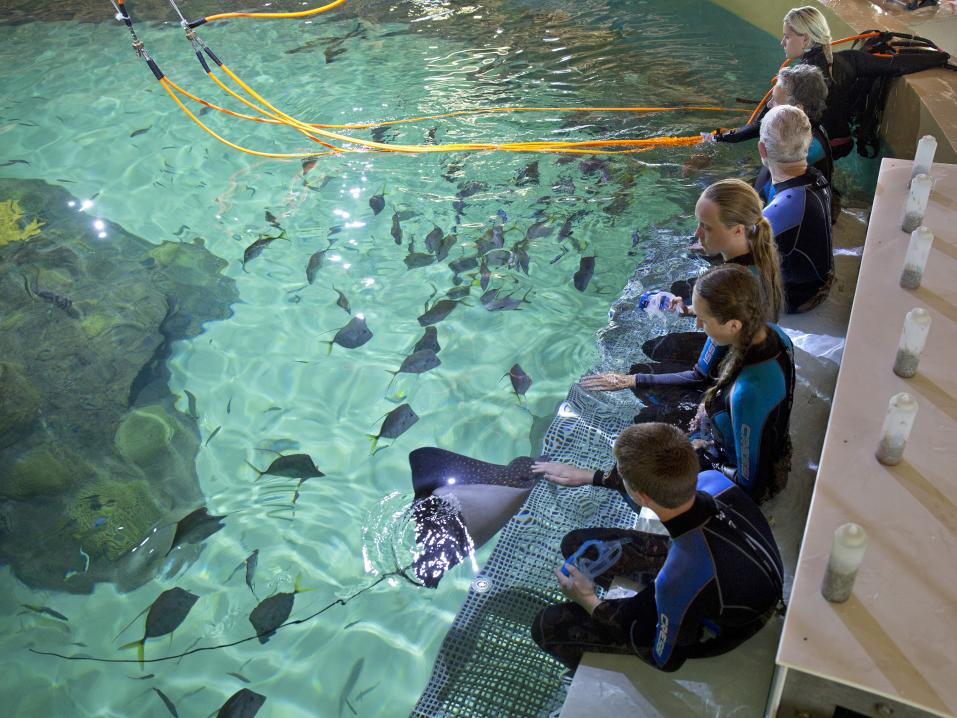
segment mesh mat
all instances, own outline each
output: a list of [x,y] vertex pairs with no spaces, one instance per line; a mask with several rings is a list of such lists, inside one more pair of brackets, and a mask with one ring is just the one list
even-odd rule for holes
[[[552,571],[558,562],[560,539],[571,529],[594,526],[635,527],[640,520],[617,493],[584,487],[569,490],[544,481],[536,485],[523,507],[503,529],[483,572],[473,581],[466,600],[442,643],[429,683],[412,713],[415,718],[530,716],[548,716],[561,710],[568,684],[562,681],[565,667],[542,652],[529,636],[533,617],[547,604],[562,600]],[[544,437],[544,454],[555,460],[590,468],[607,468],[613,461],[611,445],[618,433],[629,424],[639,404],[630,396],[614,403],[601,401],[573,386]]]

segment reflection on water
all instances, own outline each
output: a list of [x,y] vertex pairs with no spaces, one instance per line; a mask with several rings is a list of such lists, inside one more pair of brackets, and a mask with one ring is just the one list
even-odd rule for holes
[[[541,450],[541,436],[570,384],[596,361],[594,337],[637,263],[668,279],[697,267],[683,252],[695,197],[713,179],[748,172],[750,148],[714,146],[605,157],[471,153],[417,155],[349,154],[304,164],[242,156],[207,137],[175,109],[129,50],[125,30],[111,22],[81,25],[48,19],[0,28],[2,174],[14,180],[43,180],[63,189],[39,192],[47,203],[59,197],[89,234],[79,259],[60,256],[70,227],[40,201],[15,221],[21,233],[38,217],[40,233],[0,246],[4,338],[37,355],[1,364],[5,386],[28,386],[28,371],[42,370],[35,407],[17,421],[52,435],[43,450],[18,430],[3,448],[3,651],[4,697],[11,715],[156,715],[168,710],[158,690],[184,715],[211,713],[244,686],[267,698],[259,715],[407,715],[429,677],[435,652],[488,550],[452,569],[433,592],[395,573],[416,558],[407,509],[412,496],[408,452],[432,444],[499,465]],[[714,104],[757,93],[778,61],[776,42],[707,4],[678,2],[546,4],[494,2],[472,7],[438,2],[387,4],[357,1],[307,22],[229,21],[202,28],[201,35],[236,72],[290,114],[312,121],[344,123],[502,105],[579,106]],[[734,114],[546,112],[474,115],[353,131],[366,140],[413,143],[682,135],[738,121]],[[171,78],[212,101],[228,103],[199,71],[175,23],[165,3],[136,2],[146,43]],[[140,668],[123,627],[173,588],[198,597],[178,626],[148,643],[147,660],[200,651]],[[206,112],[201,119],[239,145],[272,151],[306,151],[311,146],[298,134]],[[292,596],[290,619],[315,618],[277,631],[270,639],[201,651],[251,637],[253,611],[274,594]],[[222,520],[218,531],[174,537],[199,506]],[[25,648],[130,661],[124,665],[69,661],[26,653]],[[516,364],[531,381],[521,398],[506,377]],[[4,183],[0,203],[19,197],[24,185]],[[198,16],[221,8],[199,2],[188,10]],[[114,541],[121,525],[132,536],[130,543]],[[39,475],[47,482],[44,496],[34,496]]]

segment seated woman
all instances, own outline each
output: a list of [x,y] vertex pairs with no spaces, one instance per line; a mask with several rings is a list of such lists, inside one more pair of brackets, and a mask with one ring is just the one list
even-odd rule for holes
[[[794,389],[793,343],[776,324],[768,322],[767,302],[754,274],[740,265],[726,264],[710,269],[695,284],[693,300],[697,313],[697,321],[715,347],[729,347],[721,362],[716,383],[705,392],[696,420],[695,446],[703,469],[719,469],[759,503],[780,491],[785,485],[790,462],[789,421]],[[558,483],[568,485],[593,484],[621,490],[621,480],[615,467],[605,472],[592,472],[553,462],[536,462],[531,469]],[[656,375],[656,379],[668,381],[668,375]],[[683,377],[669,375],[682,382]]]
[[[792,105],[801,108],[810,120],[812,128],[812,139],[807,156],[808,165],[817,168],[830,183],[833,171],[833,158],[827,133],[820,121],[827,104],[828,88],[821,70],[815,66],[800,64],[793,67],[785,67],[780,70],[767,105],[768,109],[778,105]],[[719,142],[735,143],[759,138],[760,124],[760,120],[750,125],[705,136]],[[773,199],[774,193],[769,172],[765,166],[761,168],[753,185],[765,203]]]
[[[585,389],[606,391],[632,389],[647,407],[639,416],[641,421],[656,419],[684,425],[692,418],[702,392],[714,379],[723,351],[703,332],[676,332],[647,341],[642,350],[654,363],[633,364],[629,374],[605,373],[584,377],[581,384]],[[705,189],[694,208],[698,223],[695,235],[708,254],[720,255],[723,262],[748,267],[760,281],[768,314],[775,322],[785,302],[779,256],[769,222],[763,215],[761,202],[756,192],[746,183],[735,178],[717,182]],[[683,280],[672,285],[672,291],[682,297],[675,310],[691,314],[690,297],[696,280]]]
[[853,146],[850,124],[865,98],[873,80],[882,77],[893,77],[945,65],[949,57],[945,52],[924,52],[902,53],[890,56],[879,56],[860,50],[850,49],[832,53],[830,29],[824,15],[816,7],[806,6],[790,10],[784,17],[782,46],[788,59],[820,68],[829,87],[828,100],[821,122],[828,135],[834,159],[839,159],[849,154]]

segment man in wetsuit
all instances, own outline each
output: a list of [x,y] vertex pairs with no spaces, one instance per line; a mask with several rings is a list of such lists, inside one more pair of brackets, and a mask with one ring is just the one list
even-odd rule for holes
[[[719,655],[729,651],[757,632],[773,614],[782,599],[783,570],[780,555],[767,522],[752,499],[718,471],[698,472],[698,459],[685,433],[662,422],[628,426],[614,444],[617,469],[595,477],[610,489],[619,480],[633,501],[649,507],[661,518],[670,537],[621,529],[586,529],[570,533],[561,545],[566,557],[591,537],[604,541],[624,539],[621,558],[596,580],[607,587],[614,575],[632,576],[658,572],[654,580],[631,598],[603,600],[596,595],[594,583],[573,565],[567,565],[568,575],[555,570],[563,593],[574,602],[547,606],[533,620],[532,635],[537,644],[574,671],[586,651],[637,655],[656,668],[669,672],[678,669],[686,659]],[[571,485],[582,483],[576,475],[564,481],[545,472],[546,478]]]
[[782,263],[781,267],[788,313],[798,313],[812,309],[825,299],[833,279],[833,266],[830,209],[831,205],[831,187],[821,173],[807,165],[807,149],[811,141],[811,126],[805,114],[797,107],[782,104],[770,110],[761,123],[759,153],[771,174],[775,197],[763,211],[772,226]]

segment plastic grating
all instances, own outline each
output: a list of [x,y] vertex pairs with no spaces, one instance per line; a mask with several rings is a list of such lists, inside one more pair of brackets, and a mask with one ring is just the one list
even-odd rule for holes
[[[431,679],[411,714],[416,718],[549,716],[558,712],[564,702],[567,686],[564,666],[543,653],[529,636],[532,619],[543,606],[561,599],[553,572],[560,559],[558,547],[564,534],[576,528],[595,526],[635,527],[640,520],[617,493],[585,487],[570,489],[539,481],[518,513],[506,524],[484,569],[471,585],[466,601],[446,635],[433,668]],[[610,444],[622,429],[630,423],[639,405],[630,394],[624,399],[621,392],[606,402],[581,390],[576,383],[570,391],[545,436],[543,453],[552,459],[590,468],[607,468],[613,460]]]

